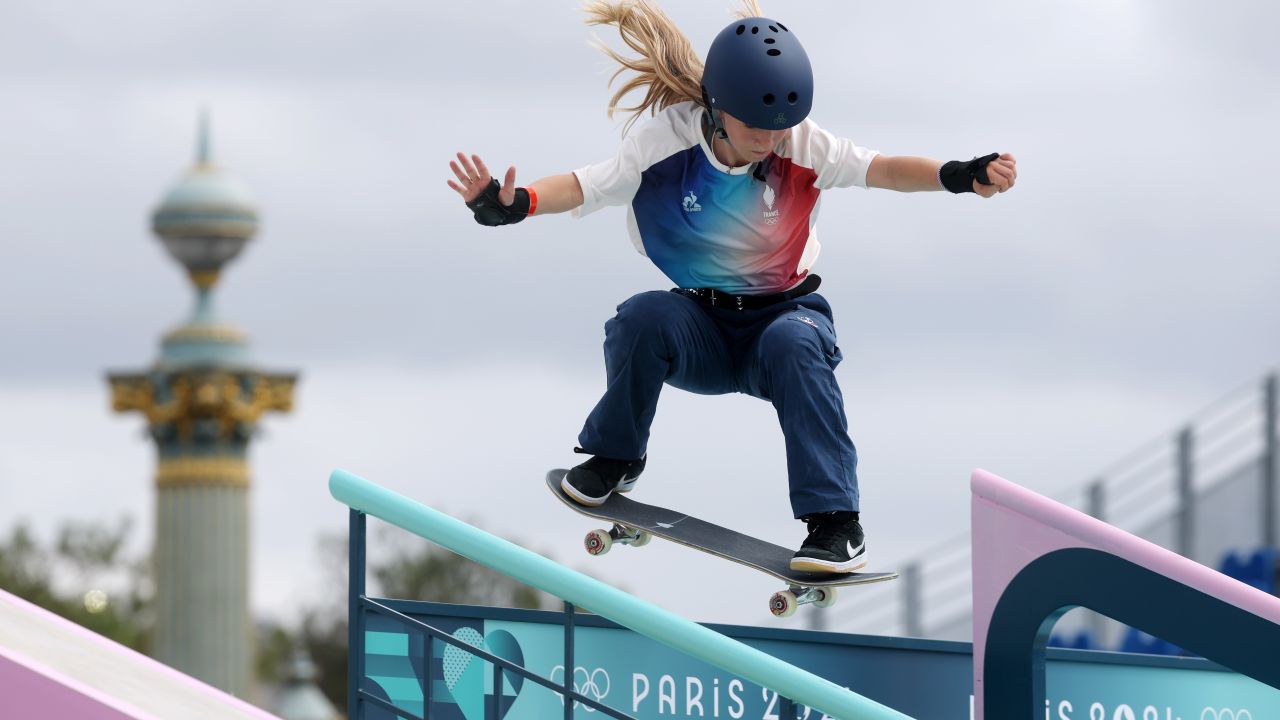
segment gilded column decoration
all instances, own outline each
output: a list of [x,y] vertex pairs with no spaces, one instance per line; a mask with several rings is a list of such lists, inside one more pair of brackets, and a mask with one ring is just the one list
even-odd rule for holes
[[221,442],[248,440],[252,435],[260,418],[268,411],[290,412],[293,404],[294,375],[236,372],[202,371],[192,372],[133,374],[111,374],[112,406],[116,412],[140,411],[147,420],[151,434],[158,441],[173,440],[180,444],[190,444],[198,440]]
[[112,407],[117,413],[140,413],[157,448],[156,491],[156,531],[153,558],[156,580],[155,658],[212,685],[245,698],[251,696],[253,658],[249,582],[249,470],[246,451],[266,413],[292,411],[296,374],[263,371],[250,360],[246,333],[216,317],[213,293],[224,266],[237,256],[258,230],[258,214],[242,185],[210,160],[207,125],[203,117],[196,163],[170,191],[152,216],[152,227],[166,249],[185,269],[195,289],[195,308],[189,320],[162,336],[160,356],[148,370],[108,373]]

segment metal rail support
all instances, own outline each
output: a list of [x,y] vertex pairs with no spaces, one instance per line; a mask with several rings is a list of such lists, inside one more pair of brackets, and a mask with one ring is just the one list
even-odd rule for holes
[[903,625],[905,634],[910,637],[924,637],[924,632],[922,612],[923,580],[919,563],[913,563],[905,567],[901,574],[903,601]]
[[1178,502],[1178,522],[1176,551],[1181,555],[1189,558],[1193,556],[1195,535],[1194,518],[1195,508],[1194,485],[1194,439],[1192,427],[1186,427],[1177,436],[1177,480]]
[[348,596],[349,604],[348,633],[348,679],[347,697],[348,717],[361,718],[359,686],[361,678],[365,676],[363,645],[364,631],[364,613],[360,604],[365,594],[366,515],[353,509],[349,515],[349,557]]
[[1264,447],[1262,459],[1262,496],[1263,544],[1271,548],[1280,543],[1280,531],[1277,527],[1277,486],[1280,482],[1280,450],[1277,446],[1280,441],[1277,437],[1277,417],[1280,412],[1277,388],[1277,375],[1273,373],[1265,378],[1264,385]]

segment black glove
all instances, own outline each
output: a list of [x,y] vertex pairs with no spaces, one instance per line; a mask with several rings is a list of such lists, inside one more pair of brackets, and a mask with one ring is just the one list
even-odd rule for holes
[[465,203],[473,211],[476,222],[486,226],[497,226],[517,223],[527,217],[530,205],[529,191],[522,187],[516,188],[514,202],[510,205],[503,204],[499,198],[500,183],[492,177],[489,186],[473,200]]
[[973,192],[972,181],[976,179],[980,184],[987,185],[991,184],[986,168],[989,163],[999,157],[998,153],[991,154],[965,162],[957,161],[949,161],[942,165],[939,174],[940,179],[944,187],[953,193]]

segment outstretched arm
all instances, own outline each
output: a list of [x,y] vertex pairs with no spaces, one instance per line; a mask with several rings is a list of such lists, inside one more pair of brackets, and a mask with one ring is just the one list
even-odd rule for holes
[[458,181],[447,180],[448,186],[458,193],[480,220],[482,209],[476,207],[477,203],[484,204],[486,192],[493,196],[489,199],[500,204],[495,217],[507,216],[506,222],[481,222],[485,224],[506,224],[517,222],[527,215],[540,215],[565,212],[583,204],[583,193],[574,173],[549,176],[536,181],[525,188],[517,188],[515,184],[515,166],[509,167],[495,193],[491,189],[494,183],[490,171],[478,155],[467,156],[459,151],[456,161],[451,161],[450,166]]
[[[945,189],[938,178],[943,162],[923,157],[879,155],[873,159],[867,171],[867,186],[904,192],[935,191]],[[972,184],[974,192],[983,197],[988,198],[999,192],[1004,192],[1012,188],[1016,180],[1016,160],[1011,154],[1005,153],[988,163],[985,168],[991,184],[984,184],[975,179]]]
[[535,181],[529,185],[537,194],[539,201],[536,214],[540,215],[566,212],[583,205],[584,197],[578,178],[573,172],[562,174],[548,176]]

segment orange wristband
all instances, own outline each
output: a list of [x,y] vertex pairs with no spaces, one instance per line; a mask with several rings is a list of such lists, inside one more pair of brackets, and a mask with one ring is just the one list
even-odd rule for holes
[[534,215],[537,205],[537,197],[536,193],[532,187],[525,187],[526,191],[528,192],[530,203],[527,215]]

